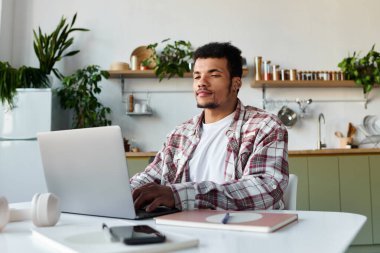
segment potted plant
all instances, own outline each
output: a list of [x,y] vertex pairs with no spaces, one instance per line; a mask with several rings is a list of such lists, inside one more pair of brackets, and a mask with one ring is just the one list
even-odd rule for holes
[[50,87],[50,83],[47,75],[37,68],[23,66],[18,69],[14,68],[7,62],[0,62],[0,100],[1,104],[7,104],[12,110],[14,107],[14,97],[16,96],[18,88],[45,88]]
[[77,70],[74,74],[63,78],[63,86],[57,89],[57,94],[60,100],[61,106],[65,109],[70,109],[74,111],[73,120],[72,124],[73,128],[80,128],[102,126],[110,125],[111,121],[107,119],[107,114],[111,113],[111,109],[102,105],[95,95],[100,93],[101,89],[98,84],[103,78],[108,78],[110,74],[106,71],[101,71],[97,65],[90,65],[85,68]]
[[190,62],[193,56],[192,44],[188,41],[179,40],[172,43],[167,42],[171,39],[165,39],[160,43],[167,43],[164,47],[161,52],[157,52],[158,43],[151,44],[146,47],[154,51],[151,57],[143,61],[143,65],[147,66],[153,62],[155,66],[154,68],[156,76],[160,79],[158,80],[161,81],[165,78],[169,79],[175,76],[183,77],[185,73],[190,71]]
[[67,52],[68,48],[73,44],[74,38],[70,37],[73,32],[78,31],[88,31],[88,29],[74,27],[77,15],[76,13],[69,24],[65,17],[62,17],[56,28],[51,34],[44,34],[39,26],[38,32],[34,31],[34,50],[39,62],[39,68],[23,66],[17,69],[13,67],[7,62],[0,62],[0,102],[3,104],[7,104],[11,109],[15,107],[14,97],[18,94],[16,89],[21,88],[47,88],[51,87],[49,76],[52,71],[58,79],[62,79],[63,75],[54,67],[56,63],[63,59],[65,57],[72,56],[78,53],[80,50],[75,50]]
[[371,49],[365,56],[361,57],[360,58],[359,53],[354,52],[353,55],[343,59],[338,65],[345,75],[346,79],[355,81],[355,83],[362,86],[365,97],[367,99],[369,93],[372,89],[374,85],[380,83],[380,53],[375,50],[375,45],[373,45]]

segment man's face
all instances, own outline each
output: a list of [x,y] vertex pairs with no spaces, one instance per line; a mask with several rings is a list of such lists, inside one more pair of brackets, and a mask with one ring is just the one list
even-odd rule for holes
[[205,108],[209,109],[222,108],[236,102],[237,92],[233,83],[237,77],[236,77],[231,80],[230,74],[227,65],[227,60],[224,58],[198,58],[194,64],[193,81],[193,88],[196,98],[198,108]]

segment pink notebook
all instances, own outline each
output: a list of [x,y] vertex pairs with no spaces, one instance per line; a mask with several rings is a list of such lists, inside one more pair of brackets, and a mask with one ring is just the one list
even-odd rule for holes
[[[155,218],[157,224],[167,225],[184,226],[217,229],[235,230],[242,231],[267,232],[272,232],[294,221],[298,220],[298,215],[296,214],[263,212],[245,211],[226,211],[204,210],[194,210],[192,211],[184,211]],[[226,219],[226,213],[229,213],[229,217]]]

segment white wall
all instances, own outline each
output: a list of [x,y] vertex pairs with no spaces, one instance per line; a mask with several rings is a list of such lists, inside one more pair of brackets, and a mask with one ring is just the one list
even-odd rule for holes
[[13,26],[13,15],[14,7],[13,9],[14,4],[13,4],[12,0],[1,0],[0,3],[0,57],[1,61],[11,61],[13,48],[12,43],[13,45],[13,34],[12,30]]
[[[375,42],[380,47],[379,19],[380,1],[376,0],[357,1],[353,0],[298,0],[268,1],[264,0],[208,1],[195,0],[191,1],[162,0],[158,1],[142,0],[80,0],[53,1],[49,0],[15,0],[13,39],[13,46],[8,47],[13,52],[13,65],[37,65],[32,46],[32,30],[40,26],[45,31],[51,31],[57,24],[61,16],[72,17],[73,13],[78,13],[77,25],[91,29],[91,32],[76,34],[74,47],[81,50],[80,54],[59,65],[67,73],[89,64],[97,64],[106,69],[115,61],[129,61],[130,53],[137,47],[167,38],[189,40],[197,47],[211,41],[230,41],[241,49],[248,62],[250,73],[243,81],[240,97],[243,103],[261,107],[261,89],[250,89],[250,83],[253,78],[252,66],[254,57],[260,55],[285,68],[295,68],[305,70],[337,70],[337,63],[350,52],[361,50],[365,54]],[[158,150],[167,133],[175,126],[200,111],[195,107],[194,96],[190,93],[192,80],[187,78],[159,82],[155,79],[132,79],[126,80],[125,90],[130,91],[169,91],[165,93],[150,93],[151,104],[156,114],[152,117],[134,117],[126,116],[123,101],[129,94],[122,95],[120,80],[108,80],[103,83],[102,102],[113,109],[112,120],[114,124],[120,124],[127,138],[134,139],[143,150]],[[312,103],[308,115],[289,131],[289,149],[316,149],[317,135],[317,115],[323,112],[327,121],[324,130],[325,139],[329,147],[338,147],[338,142],[333,133],[337,130],[346,133],[348,121],[359,125],[364,116],[370,114],[379,115],[377,108],[380,103],[379,90],[371,93],[371,100],[366,111],[362,103]],[[316,99],[362,99],[362,89],[304,89],[268,89],[268,97],[279,99],[309,98]],[[275,113],[280,109],[281,104],[267,108]],[[289,103],[290,108],[298,110],[296,103]],[[147,94],[135,93],[137,97],[145,98]],[[11,36],[11,30],[1,30],[6,32]],[[182,90],[185,92],[170,92]]]

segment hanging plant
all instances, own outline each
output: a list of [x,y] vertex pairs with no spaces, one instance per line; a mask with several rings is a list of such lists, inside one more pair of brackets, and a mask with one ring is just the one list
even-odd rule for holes
[[375,50],[375,45],[373,45],[370,51],[363,57],[359,57],[359,53],[354,52],[353,55],[343,59],[338,65],[345,75],[347,80],[354,80],[357,85],[361,85],[366,98],[374,86],[376,84],[380,84],[380,53]]
[[14,98],[17,93],[16,88],[45,88],[50,87],[48,76],[38,68],[23,66],[17,69],[12,67],[8,62],[0,62],[0,103],[8,105],[10,109],[13,109],[15,106]]

